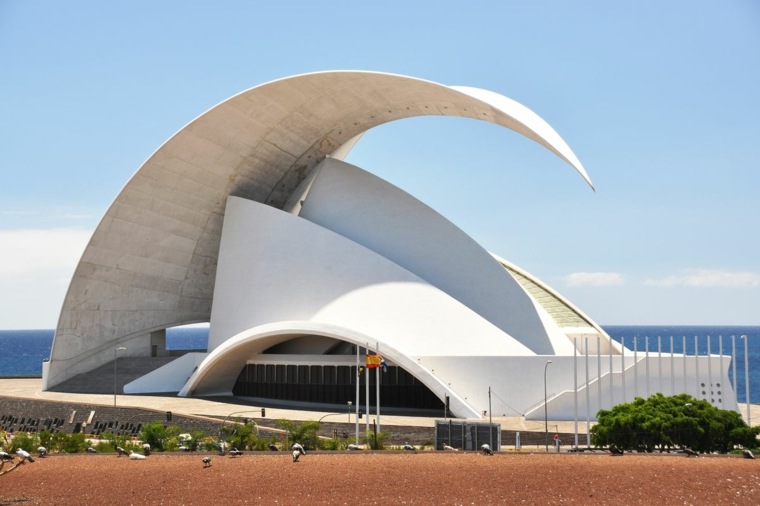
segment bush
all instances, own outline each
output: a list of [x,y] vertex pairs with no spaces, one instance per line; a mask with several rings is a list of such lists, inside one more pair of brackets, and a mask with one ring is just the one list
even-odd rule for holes
[[600,410],[597,414],[598,423],[591,429],[591,442],[596,446],[606,446],[614,444],[622,450],[647,452],[658,451],[669,451],[674,448],[687,447],[699,452],[728,452],[736,445],[755,447],[760,427],[748,427],[738,412],[718,409],[706,401],[696,399],[686,394],[667,397],[658,393],[645,400],[638,396],[633,402],[616,405],[610,410]]
[[164,451],[178,448],[178,443],[177,436],[181,433],[181,429],[176,426],[165,427],[161,422],[152,422],[144,425],[140,435],[141,440],[149,444],[152,450],[159,451]]
[[300,425],[290,420],[281,419],[276,422],[276,427],[283,429],[287,432],[289,444],[300,443],[306,449],[317,449],[319,438],[317,434],[321,425],[315,421],[304,421]]

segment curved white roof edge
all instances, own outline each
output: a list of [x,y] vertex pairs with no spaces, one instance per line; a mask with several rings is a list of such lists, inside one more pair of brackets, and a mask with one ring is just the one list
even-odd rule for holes
[[[470,418],[480,417],[480,413],[429,371],[412,358],[373,336],[368,336],[350,329],[329,324],[310,321],[288,321],[267,324],[245,330],[232,337],[208,354],[185,384],[178,396],[185,397],[194,395],[196,390],[208,382],[212,382],[214,376],[225,358],[232,356],[243,357],[242,367],[247,361],[248,354],[237,352],[245,346],[256,346],[258,342],[266,342],[261,348],[268,348],[277,342],[280,337],[284,340],[295,335],[318,335],[338,339],[362,347],[368,346],[370,349],[379,350],[383,357],[403,368],[421,382],[443,401],[446,395],[449,395],[451,411]],[[239,369],[234,373],[237,376]]]
[[107,352],[93,357],[92,350],[153,329],[209,320],[221,226],[226,198],[232,194],[281,208],[309,171],[332,152],[341,157],[357,136],[376,126],[399,119],[429,115],[458,116],[484,120],[510,129],[549,148],[570,164],[590,183],[574,155],[547,124],[506,98],[468,88],[456,88],[416,78],[386,73],[354,71],[327,71],[282,78],[239,93],[199,115],[162,144],[140,167],[119,193],[94,232],[76,268],[64,300],[52,346],[47,381],[52,387],[79,373],[89,371],[109,361]]
[[550,125],[533,111],[521,104],[503,95],[487,90],[477,88],[461,86],[451,86],[451,88],[489,104],[514,118],[527,128],[529,133],[519,132],[541,144],[571,165],[583,178],[592,190],[596,191],[590,178],[578,158],[566,143]]

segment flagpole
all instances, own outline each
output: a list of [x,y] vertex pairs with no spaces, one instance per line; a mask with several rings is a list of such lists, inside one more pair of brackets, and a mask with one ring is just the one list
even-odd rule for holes
[[369,385],[369,372],[367,369],[367,362],[366,357],[369,353],[369,346],[368,342],[365,351],[365,393],[366,397],[365,401],[366,407],[365,433],[365,438],[367,438],[367,442],[369,445],[369,425],[370,403],[369,392],[370,394]]
[[[377,430],[376,435],[380,430],[380,367],[376,367],[376,406]],[[375,353],[380,356],[379,348],[379,344],[380,343],[376,342],[376,348]]]
[[356,348],[356,400],[355,404],[356,408],[355,425],[355,444],[359,445],[359,422],[360,400],[360,393],[359,356],[359,346],[357,343]]

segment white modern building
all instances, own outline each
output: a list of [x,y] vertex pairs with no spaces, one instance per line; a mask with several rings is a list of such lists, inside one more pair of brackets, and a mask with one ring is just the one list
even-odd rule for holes
[[[440,410],[446,401],[453,416],[479,419],[487,414],[543,418],[546,401],[554,419],[568,419],[657,391],[669,394],[685,392],[732,409],[738,408],[727,377],[730,357],[689,357],[620,346],[575,305],[522,269],[490,253],[438,213],[410,195],[343,159],[364,132],[385,122],[423,115],[462,116],[504,126],[546,147],[569,164],[591,186],[589,176],[568,146],[548,124],[522,105],[488,90],[444,85],[404,76],[366,72],[340,71],[295,76],[255,87],[222,102],[181,129],[150,157],[125,186],[98,226],[75,272],[61,312],[49,362],[43,365],[44,389],[65,389],[72,379],[113,362],[118,351],[125,357],[165,357],[166,328],[200,322],[210,322],[208,352],[185,354],[126,385],[123,392],[194,396],[232,395],[297,407],[345,405],[355,399],[359,379],[363,404],[367,380],[373,406],[377,391],[386,410]],[[357,361],[368,349],[385,357],[387,372],[357,377]]]

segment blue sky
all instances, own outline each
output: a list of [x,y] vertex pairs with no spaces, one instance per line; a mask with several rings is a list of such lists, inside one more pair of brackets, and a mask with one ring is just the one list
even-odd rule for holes
[[602,324],[760,324],[760,3],[754,0],[641,2],[563,1],[274,2],[196,1],[0,1],[0,329],[54,328],[71,274],[91,232],[127,180],[164,141],[198,115],[236,93],[274,79],[314,71],[342,69],[383,71],[496,91],[530,107],[556,129],[584,164],[597,189],[593,193],[570,167],[535,143],[494,125],[460,118],[419,118],[387,124],[367,133],[348,159],[427,202],[489,249],[545,281]]

